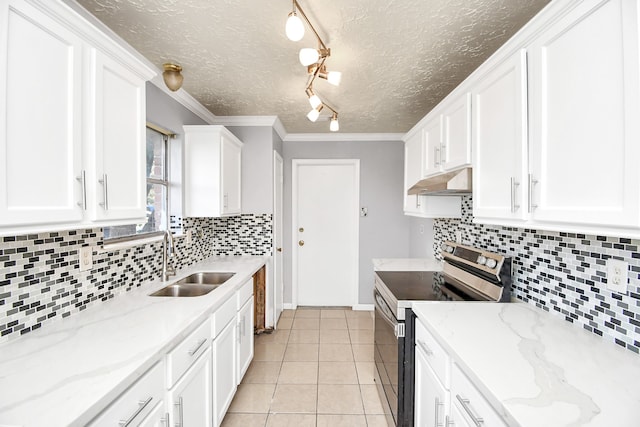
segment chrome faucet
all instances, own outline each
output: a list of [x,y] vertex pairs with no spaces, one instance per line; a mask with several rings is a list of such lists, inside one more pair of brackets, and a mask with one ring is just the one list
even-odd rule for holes
[[174,240],[172,234],[170,230],[166,230],[164,233],[162,254],[163,253],[162,277],[162,281],[167,281],[169,277],[177,275],[176,274],[175,268],[171,265],[169,261],[174,255],[175,251],[175,247]]

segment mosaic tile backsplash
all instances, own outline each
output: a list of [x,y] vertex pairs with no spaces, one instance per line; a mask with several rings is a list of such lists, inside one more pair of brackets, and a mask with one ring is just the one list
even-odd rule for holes
[[[0,238],[0,343],[45,326],[49,322],[75,314],[94,304],[102,302],[159,278],[161,272],[162,254],[162,242],[155,242],[113,251],[98,251],[103,245],[102,228],[96,228],[17,236]],[[172,261],[173,267],[180,268],[191,265],[213,255],[272,255],[272,214],[258,215],[244,215],[222,218],[171,218],[171,230],[176,231],[179,224],[185,233],[190,229],[193,237],[191,245],[187,245],[185,239],[176,239],[176,255]],[[84,246],[93,246],[93,269],[83,272],[79,271],[79,249]]]
[[[434,251],[437,258],[441,259],[440,248],[442,242],[446,240],[455,241],[457,231],[461,232],[463,242],[491,251],[513,257],[513,293],[519,299],[552,313],[563,316],[566,320],[638,354],[640,349],[640,240],[547,231],[476,224],[473,223],[472,196],[464,196],[461,219],[439,219],[434,221]],[[609,257],[629,262],[629,282],[627,295],[615,293],[606,288],[606,261]]]

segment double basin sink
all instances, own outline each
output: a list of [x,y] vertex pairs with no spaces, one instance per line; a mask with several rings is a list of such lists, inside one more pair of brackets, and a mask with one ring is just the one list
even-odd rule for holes
[[150,294],[150,296],[171,297],[192,297],[206,295],[229,280],[236,273],[222,272],[198,272],[190,275],[182,279],[155,292]]

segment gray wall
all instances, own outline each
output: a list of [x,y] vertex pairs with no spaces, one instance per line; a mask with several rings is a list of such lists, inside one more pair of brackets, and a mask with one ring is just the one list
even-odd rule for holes
[[170,186],[169,203],[170,215],[182,218],[182,159],[183,125],[203,125],[208,124],[193,113],[154,85],[154,84],[147,82],[146,87],[146,113],[147,121],[171,131],[176,134],[176,138],[169,141],[169,176]]
[[425,218],[410,217],[409,244],[409,257],[414,258],[432,258],[434,255],[433,247],[434,235],[434,220]]
[[404,145],[399,141],[377,142],[285,142],[283,144],[284,174],[284,303],[292,303],[291,229],[292,225],[291,213],[292,209],[292,159],[360,159],[360,206],[368,208],[369,213],[367,217],[360,217],[359,278],[358,304],[373,304],[373,274],[372,258],[405,258],[409,256],[409,239],[410,221],[403,213],[403,187]]

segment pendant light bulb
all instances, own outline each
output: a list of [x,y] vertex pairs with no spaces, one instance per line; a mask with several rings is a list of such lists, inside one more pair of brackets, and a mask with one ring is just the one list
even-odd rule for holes
[[341,81],[341,72],[334,71],[330,71],[327,75],[327,81],[331,84],[335,86],[339,86]]
[[305,31],[303,23],[301,19],[297,15],[295,11],[292,11],[288,16],[286,23],[285,30],[286,35],[289,40],[294,41],[298,41],[302,39],[304,35]]
[[317,62],[320,57],[318,50],[311,48],[302,48],[299,53],[299,59],[300,63],[304,66],[308,66]]
[[339,131],[339,124],[337,116],[337,114],[334,114],[331,119],[330,124],[330,131],[335,132]]
[[311,106],[313,109],[317,109],[322,103],[321,99],[317,96],[318,95],[313,94],[309,97],[309,102]]
[[310,111],[307,115],[307,118],[312,122],[316,122],[319,117],[320,113],[321,109],[322,111],[322,106],[319,107],[321,108],[315,109],[315,108]]

